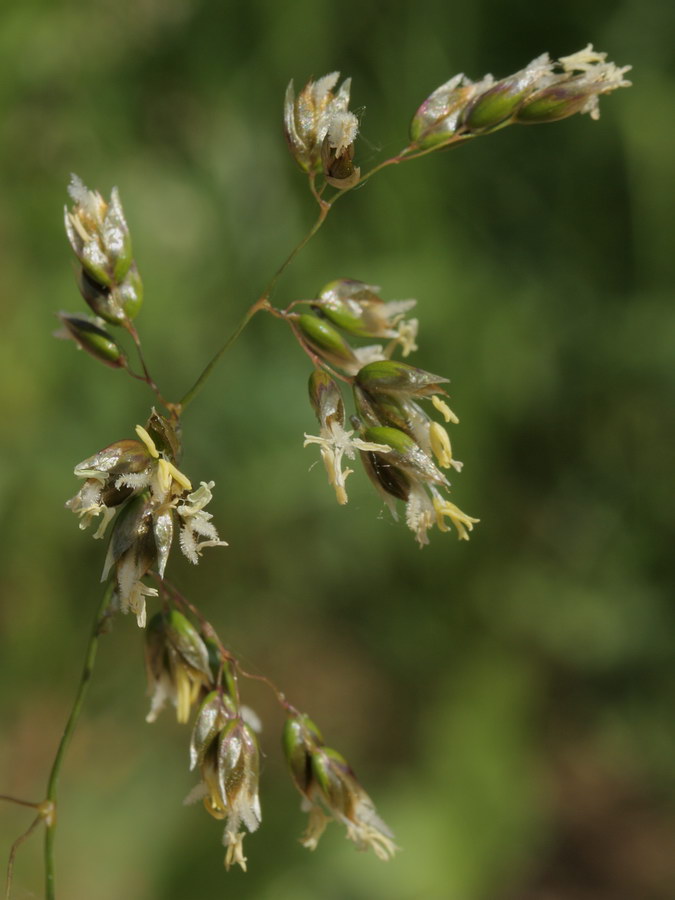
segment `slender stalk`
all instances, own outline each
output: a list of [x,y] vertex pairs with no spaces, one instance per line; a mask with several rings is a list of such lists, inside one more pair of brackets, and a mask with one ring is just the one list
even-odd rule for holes
[[324,183],[317,191],[316,182],[316,173],[309,174],[309,184],[310,190],[319,207],[322,209],[329,204],[322,200],[322,194],[326,186]]
[[160,403],[167,409],[172,411],[173,407],[171,403],[166,401],[150,373],[143,354],[140,338],[134,325],[131,321],[127,320],[123,323],[125,328],[133,340],[144,374],[143,376],[139,376],[128,370],[131,375],[136,378],[145,382],[155,394]]
[[0,800],[10,802],[19,805],[35,809],[39,809],[40,803],[28,801],[8,795],[0,794]]
[[261,296],[249,309],[236,328],[208,363],[194,384],[176,405],[178,411],[182,412],[201,391],[210,376],[222,357],[243,331],[255,314],[268,305],[266,296]]
[[58,783],[61,769],[67,748],[76,726],[93,672],[100,635],[104,632],[108,609],[113,587],[112,581],[106,588],[100,605],[96,612],[88,645],[83,668],[73,705],[54,759],[48,781],[46,801],[52,805],[53,813],[46,822],[44,851],[45,869],[45,900],[55,900],[54,859],[54,845],[57,820],[56,808]]
[[341,197],[356,189],[361,187],[376,174],[387,167],[420,158],[440,149],[448,149],[460,143],[470,135],[461,133],[456,135],[441,148],[435,146],[419,151],[414,143],[407,146],[394,156],[384,160],[363,174],[357,183],[352,186],[339,191],[329,202],[319,201],[330,208]]
[[314,176],[310,176],[309,181],[310,191],[319,205],[320,211],[314,224],[304,237],[293,249],[272,277],[258,300],[251,306],[238,326],[206,366],[195,383],[175,407],[179,414],[196,397],[229,347],[234,343],[256,313],[263,309],[270,309],[269,298],[280,277],[295,258],[321,228],[334,204],[340,198],[368,180],[375,174],[386,167],[423,156],[435,148],[416,152],[413,145],[408,145],[398,154],[381,162],[368,171],[354,187],[340,191],[329,201],[323,200],[321,196],[323,189],[317,190]]
[[332,202],[321,201],[321,206],[318,218],[312,227],[305,236],[294,248],[276,272],[268,284],[262,296],[269,299],[269,297],[279,279],[286,269],[299,253],[320,229],[327,217],[332,207]]
[[203,635],[216,643],[223,663],[227,662],[233,665],[237,672],[247,679],[259,681],[267,685],[275,695],[278,702],[286,712],[298,713],[297,709],[289,703],[284,694],[275,684],[272,680],[263,675],[251,673],[243,669],[237,657],[225,647],[213,626],[198,608],[191,602],[171,583],[167,579],[156,577],[158,583],[165,594],[170,595],[177,604],[192,613],[199,622]]
[[289,713],[298,714],[298,710],[287,700],[284,693],[277,688],[273,681],[265,676],[251,673],[243,669],[236,658],[234,662],[238,672],[246,679],[258,681],[266,685],[273,693],[284,712]]
[[331,207],[330,203],[322,206],[317,220],[301,241],[296,245],[273,276],[258,299],[251,306],[233,332],[208,363],[194,384],[176,405],[177,412],[182,412],[200,392],[220,360],[240,335],[254,316],[262,309],[271,309],[269,302],[269,297],[281,276],[296,256],[319,230],[326,218]]
[[44,817],[39,813],[28,827],[14,842],[10,850],[7,872],[5,895],[5,900],[10,900],[13,878],[14,865],[18,849],[32,834]]

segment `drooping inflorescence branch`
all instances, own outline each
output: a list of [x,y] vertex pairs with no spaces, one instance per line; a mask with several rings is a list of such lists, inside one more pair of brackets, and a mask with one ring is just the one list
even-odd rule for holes
[[[309,386],[310,399],[320,425],[320,435],[305,435],[305,446],[317,444],[339,504],[347,503],[345,483],[352,470],[343,468],[343,458],[354,459],[358,450],[364,469],[396,519],[396,499],[406,502],[406,521],[421,547],[428,542],[428,530],[435,525],[442,531],[447,530],[446,518],[455,526],[460,539],[467,539],[477,519],[468,516],[443,495],[451,485],[441,469],[461,470],[463,464],[453,457],[450,439],[445,427],[430,416],[422,404],[429,400],[434,411],[448,423],[458,424],[459,420],[441,397],[445,392],[441,385],[449,380],[390,357],[399,347],[404,358],[416,349],[417,319],[405,320],[405,315],[415,304],[414,300],[383,302],[376,287],[345,279],[327,285],[312,304],[312,313],[290,314],[302,341],[312,349],[312,356],[329,370],[342,369],[342,379],[351,385],[356,413],[350,420],[353,428],[346,431],[344,402],[337,382],[325,370],[317,369],[311,374]],[[388,338],[389,343],[352,347],[342,333],[357,338]]]
[[599,96],[630,85],[624,76],[631,66],[621,67],[605,62],[607,54],[595,52],[590,44],[583,50],[552,62],[547,52],[533,60],[522,71],[496,81],[490,73],[475,83],[462,74],[456,75],[438,88],[422,103],[411,123],[410,134],[412,141],[406,152],[410,154],[443,148],[454,142],[490,133],[512,124],[544,124],[557,121],[579,113],[588,113],[594,120],[599,118]]

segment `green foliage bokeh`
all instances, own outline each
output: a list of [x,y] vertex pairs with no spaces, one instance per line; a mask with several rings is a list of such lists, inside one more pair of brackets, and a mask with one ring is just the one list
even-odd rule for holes
[[[353,78],[352,105],[362,119],[357,158],[363,169],[404,146],[409,118],[423,99],[454,72],[509,74],[545,50],[558,57],[592,42],[619,64],[633,63],[634,87],[603,100],[598,124],[585,116],[542,128],[514,128],[385,172],[344,199],[277,287],[278,303],[309,296],[334,277],[353,277],[382,286],[384,298],[417,297],[421,328],[416,364],[451,377],[455,451],[466,467],[454,480],[454,500],[481,521],[468,545],[437,533],[422,553],[404,525],[393,523],[361,473],[350,477],[350,505],[338,509],[314,448],[302,450],[302,435],[317,428],[306,395],[308,363],[277,320],[255,319],[185,417],[185,471],[195,480],[215,478],[214,518],[229,549],[208,552],[196,570],[174,554],[171,573],[249,668],[272,677],[348,757],[405,849],[391,864],[357,854],[334,825],[313,855],[296,843],[305,822],[279,754],[280,715],[262,688],[251,687],[250,701],[264,716],[263,828],[246,840],[250,872],[223,872],[220,824],[181,802],[194,781],[187,771],[187,733],[167,716],[147,727],[141,640],[132,617],[120,619],[102,645],[97,675],[63,775],[57,875],[62,898],[182,900],[235,893],[243,900],[501,900],[671,898],[675,881],[675,752],[672,582],[673,410],[672,197],[672,7],[661,0],[563,4],[543,11],[531,1],[512,3],[273,2],[9,0],[0,11],[0,378],[3,400],[0,597],[0,790],[38,800],[78,676],[105,547],[81,532],[62,502],[76,491],[72,466],[145,420],[151,398],[145,388],[53,339],[56,309],[81,310],[60,215],[71,170],[104,193],[119,186],[147,297],[138,322],[152,370],[167,396],[182,394],[313,219],[313,203],[282,139],[281,104],[286,85],[337,69]],[[16,897],[42,890],[38,839],[18,857]],[[27,823],[25,810],[3,807],[0,833],[6,847]]]

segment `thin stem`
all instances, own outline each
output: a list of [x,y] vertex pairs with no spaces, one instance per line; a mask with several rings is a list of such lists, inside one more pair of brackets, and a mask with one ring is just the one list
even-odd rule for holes
[[173,404],[165,400],[151,374],[145,361],[142,349],[140,338],[134,325],[130,320],[125,320],[124,327],[131,337],[134,343],[144,375],[139,376],[127,369],[132,376],[147,383],[156,396],[160,403],[168,410],[173,411]]
[[300,242],[296,245],[282,264],[277,270],[258,299],[252,305],[236,328],[206,366],[196,381],[176,406],[178,413],[182,412],[200,392],[220,360],[240,335],[253,317],[261,310],[265,309],[270,310],[269,298],[280,277],[296,256],[319,230],[326,218],[331,206],[322,202],[322,206],[318,218],[312,227]]
[[28,827],[14,842],[11,847],[8,862],[6,883],[5,900],[10,900],[13,877],[14,864],[17,852],[22,843],[28,839],[35,829],[43,819],[43,815],[39,813]]
[[45,900],[55,900],[54,866],[54,844],[57,819],[56,811],[58,782],[65,754],[79,718],[90,681],[93,673],[99,638],[104,631],[108,616],[107,612],[113,588],[113,582],[110,582],[105,591],[100,605],[96,612],[82,672],[72,708],[54,759],[48,781],[46,801],[52,806],[53,813],[46,822],[44,853],[45,865]]
[[328,205],[327,202],[322,199],[322,195],[326,186],[325,183],[317,191],[316,182],[316,173],[309,174],[309,184],[310,190],[319,207],[322,209]]
[[312,227],[301,241],[296,245],[282,264],[277,270],[263,292],[262,297],[268,299],[281,276],[298,254],[314,236],[319,230],[325,221],[333,203],[329,203],[319,199],[321,206],[318,218]]
[[287,700],[284,693],[278,689],[274,683],[266,676],[250,673],[243,669],[237,660],[233,658],[233,662],[240,675],[246,679],[258,681],[266,685],[274,694],[278,702],[285,712],[297,714],[298,710]]
[[379,163],[361,176],[358,182],[351,186],[340,190],[334,195],[330,201],[324,201],[318,198],[327,213],[338,200],[352,191],[362,186],[375,174],[385,168],[391,165],[395,165],[415,157],[407,155],[410,149],[410,145],[394,156]]
[[[420,158],[434,152],[450,149],[475,136],[467,132],[458,131],[451,139],[441,146],[435,145],[417,151],[414,144],[406,148],[393,160],[396,162],[405,162],[411,160]],[[511,123],[507,122],[499,128]],[[378,165],[373,172],[380,168]],[[493,131],[500,130],[496,127]]]
[[448,149],[460,143],[470,135],[458,133],[442,147],[434,146],[421,150],[416,149],[416,144],[409,144],[396,155],[377,164],[371,169],[362,175],[358,182],[352,186],[344,189],[337,193],[327,205],[330,207],[341,197],[347,194],[351,191],[362,186],[374,175],[383,169],[391,165],[395,165],[425,156],[435,151]]
[[268,305],[266,296],[261,296],[249,309],[234,331],[211,359],[193,385],[176,406],[179,412],[183,411],[201,391],[212,372],[228,349],[238,338],[255,314]]
[[436,147],[416,152],[412,144],[407,146],[396,155],[383,161],[364,174],[358,183],[351,188],[343,189],[327,202],[322,197],[324,186],[317,191],[315,175],[309,175],[309,187],[314,198],[319,205],[320,211],[315,223],[302,240],[296,245],[282,264],[277,270],[258,299],[249,309],[235,330],[206,366],[195,383],[175,407],[179,413],[197,396],[224,354],[237,339],[254,315],[262,309],[271,310],[269,298],[279,279],[286,269],[322,226],[334,204],[337,200],[368,180],[376,173],[389,166],[422,156],[437,149]]
[[13,803],[19,805],[36,809],[40,808],[40,803],[36,803],[28,801],[13,797],[9,795],[0,794],[0,800],[2,800]]
[[354,187],[356,187],[360,184],[362,184],[368,180],[375,174],[381,170],[391,165],[395,165],[406,160],[407,147],[398,154],[379,163],[365,173],[359,181]]
[[156,577],[164,593],[170,594],[175,602],[194,615],[199,622],[203,635],[215,642],[223,662],[229,662],[241,676],[248,679],[259,681],[267,685],[275,695],[276,699],[286,712],[297,713],[297,709],[288,702],[283,692],[270,679],[265,676],[250,673],[243,669],[237,657],[229,650],[223,644],[214,627],[195,605],[188,600],[174,585],[163,578]]
[[195,605],[190,602],[172,583],[155,573],[155,579],[160,586],[165,596],[170,595],[174,601],[194,615],[198,620],[203,633],[210,639],[213,639],[216,644],[221,655],[231,661],[235,660],[224,647],[212,625]]

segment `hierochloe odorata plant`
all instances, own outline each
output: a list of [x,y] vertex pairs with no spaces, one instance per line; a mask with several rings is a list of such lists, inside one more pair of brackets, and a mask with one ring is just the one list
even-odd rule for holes
[[[618,68],[590,46],[553,62],[546,53],[513,75],[495,80],[490,74],[475,83],[459,73],[431,93],[413,116],[407,146],[362,175],[354,160],[359,120],[349,110],[350,78],[340,84],[337,71],[309,83],[296,95],[292,81],[285,94],[284,121],[287,144],[318,207],[318,217],[190,389],[178,400],[167,399],[150,373],[135,324],[144,294],[118,189],[106,200],[72,175],[65,217],[66,236],[78,261],[78,287],[92,314],[60,312],[63,333],[96,360],[142,381],[153,391],[155,404],[143,425],[130,422],[128,432],[74,466],[81,487],[65,505],[78,517],[80,529],[94,528],[93,538],[108,540],[102,566],[103,589],[71,714],[55,756],[44,800],[38,803],[2,796],[35,809],[35,819],[10,850],[7,887],[8,898],[17,847],[42,823],[45,828],[46,899],[55,898],[54,850],[59,772],[90,681],[99,639],[117,613],[133,613],[144,634],[151,723],[169,703],[180,723],[193,722],[187,757],[199,781],[184,802],[202,800],[207,813],[224,822],[225,866],[246,866],[243,837],[260,826],[258,718],[240,697],[241,680],[256,678],[271,688],[287,718],[281,741],[289,770],[309,819],[301,844],[314,850],[328,821],[338,820],[358,849],[370,849],[387,861],[397,850],[392,834],[344,757],[326,743],[318,727],[266,677],[247,673],[196,605],[165,577],[173,544],[195,565],[205,548],[226,548],[207,509],[215,481],[194,480],[182,463],[182,414],[200,393],[217,363],[255,315],[262,311],[279,319],[312,363],[308,396],[318,423],[318,435],[304,434],[304,447],[317,446],[339,505],[348,503],[346,483],[356,457],[395,518],[402,503],[406,522],[421,547],[434,526],[466,540],[478,521],[450,501],[449,470],[461,471],[446,426],[459,424],[446,399],[446,379],[408,362],[417,345],[418,320],[408,316],[416,301],[382,298],[379,287],[346,277],[330,281],[315,294],[280,309],[271,304],[272,292],[285,269],[323,224],[336,202],[353,188],[387,167],[454,146],[510,125],[554,122],[580,112],[598,119],[598,96],[629,85],[624,76],[630,67]],[[351,393],[353,414],[347,415],[344,397]]]

